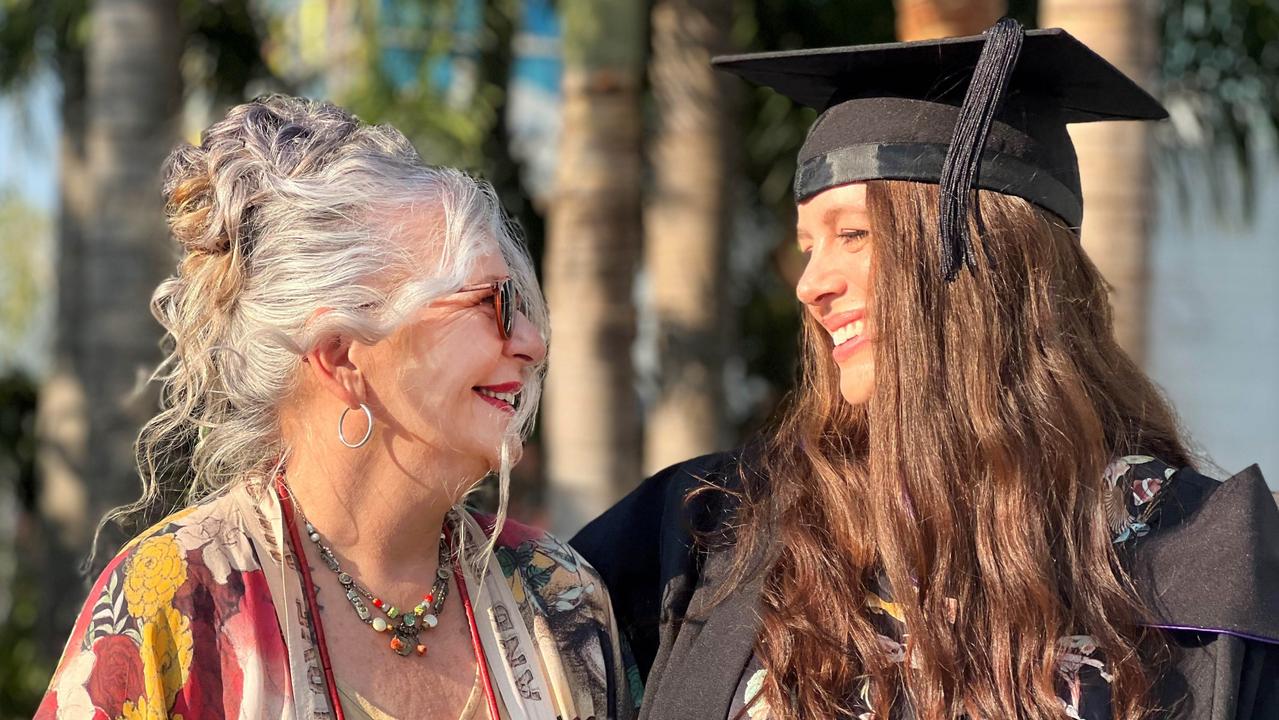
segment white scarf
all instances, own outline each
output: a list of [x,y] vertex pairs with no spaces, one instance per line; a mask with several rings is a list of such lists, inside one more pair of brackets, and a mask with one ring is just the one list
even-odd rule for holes
[[[469,563],[463,562],[464,574],[493,687],[511,720],[557,720],[551,685],[547,681],[540,654],[497,560],[490,558],[482,581],[477,578]],[[486,537],[479,525],[469,513],[460,511],[466,527],[464,537],[477,539]]]

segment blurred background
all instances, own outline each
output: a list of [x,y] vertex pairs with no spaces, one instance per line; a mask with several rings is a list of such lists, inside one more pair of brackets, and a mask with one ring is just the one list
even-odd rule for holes
[[[328,99],[406,132],[429,162],[463,167],[490,180],[527,235],[549,298],[555,333],[542,420],[517,473],[513,515],[570,534],[650,472],[688,457],[731,446],[767,421],[793,379],[798,315],[792,292],[800,261],[791,241],[793,157],[814,114],[772,93],[710,72],[712,54],[975,34],[1006,13],[1033,27],[1065,27],[1161,97],[1173,119],[1157,126],[1117,123],[1075,128],[1088,211],[1083,241],[1112,284],[1121,341],[1168,392],[1212,471],[1227,475],[1257,461],[1279,481],[1279,167],[1279,0],[473,0],[0,0],[0,718],[31,716],[87,589],[79,568],[99,516],[139,494],[130,443],[157,400],[144,380],[158,359],[159,332],[147,309],[149,295],[176,260],[162,223],[158,167],[176,141],[191,141],[231,105],[274,90]],[[105,540],[106,557],[123,534]]]

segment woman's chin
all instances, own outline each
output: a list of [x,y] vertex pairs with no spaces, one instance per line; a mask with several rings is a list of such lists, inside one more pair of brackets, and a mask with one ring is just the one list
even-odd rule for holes
[[861,382],[846,380],[842,380],[840,386],[841,395],[846,402],[851,405],[856,406],[864,405],[870,402],[873,392],[873,382]]
[[[501,469],[501,458],[502,450],[500,444],[490,452],[486,459],[489,472],[498,473]],[[515,467],[522,458],[524,450],[522,443],[513,443],[510,449],[510,457],[509,464],[511,468]]]

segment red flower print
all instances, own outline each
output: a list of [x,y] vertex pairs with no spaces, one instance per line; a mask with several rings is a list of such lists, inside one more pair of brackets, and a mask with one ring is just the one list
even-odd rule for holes
[[101,638],[95,642],[92,649],[96,659],[86,687],[94,706],[105,711],[108,717],[119,717],[123,712],[124,702],[135,701],[144,691],[143,666],[138,645],[129,637],[122,635],[110,635]]

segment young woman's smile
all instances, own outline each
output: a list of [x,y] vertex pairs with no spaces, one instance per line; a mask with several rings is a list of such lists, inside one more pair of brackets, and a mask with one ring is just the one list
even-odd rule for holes
[[872,285],[871,269],[873,253],[865,184],[851,184],[828,189],[799,204],[797,208],[797,238],[800,250],[809,257],[795,293],[808,312],[830,334],[833,359],[839,367],[841,394],[851,404],[867,403],[872,395],[874,378],[873,335],[868,312]]

